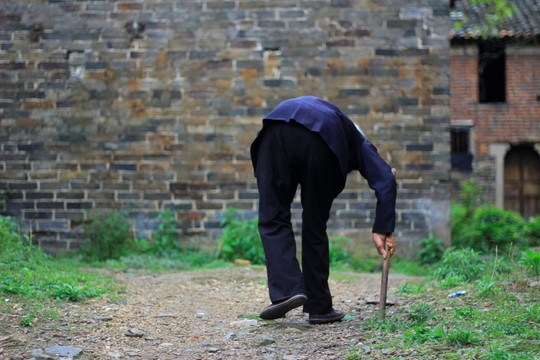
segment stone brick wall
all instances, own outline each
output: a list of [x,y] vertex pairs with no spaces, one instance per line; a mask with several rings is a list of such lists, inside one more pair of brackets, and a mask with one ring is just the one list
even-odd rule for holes
[[[411,252],[417,240],[431,232],[448,240],[449,208],[449,81],[448,14],[447,3],[433,0],[320,0],[246,0],[224,1],[186,0],[26,0],[3,0],[0,6],[0,188],[3,198],[2,213],[20,217],[31,230],[40,246],[51,253],[76,248],[82,236],[81,224],[94,211],[122,210],[128,213],[138,236],[150,237],[157,215],[166,208],[175,211],[191,241],[211,242],[220,234],[219,219],[225,208],[234,207],[256,217],[258,196],[249,158],[249,145],[260,126],[262,116],[283,99],[306,94],[324,97],[340,106],[361,127],[386,160],[398,170],[399,187],[397,235],[404,253]],[[351,174],[347,188],[335,203],[329,227],[330,234],[350,236],[362,248],[371,250],[370,237],[375,197],[358,174]],[[293,213],[297,230],[301,211],[296,200]]]
[[506,103],[478,103],[478,46],[474,43],[457,43],[452,45],[450,58],[451,82],[451,118],[458,121],[471,120],[474,125],[472,129],[473,139],[473,146],[472,151],[474,156],[472,173],[465,173],[453,172],[454,190],[461,180],[473,179],[484,188],[486,200],[495,204],[495,158],[490,152],[490,144],[504,144],[535,143],[540,144],[540,104],[538,96],[540,95],[540,68],[537,66],[540,60],[540,46],[523,43],[512,43],[506,46]]

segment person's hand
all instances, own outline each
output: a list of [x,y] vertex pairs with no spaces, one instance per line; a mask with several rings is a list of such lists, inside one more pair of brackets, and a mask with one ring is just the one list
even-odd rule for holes
[[[396,243],[393,235],[389,235],[378,233],[373,233],[372,238],[374,244],[377,249],[378,253],[385,259],[389,256],[391,257],[394,253],[396,248]],[[388,254],[385,248],[385,244],[388,249]]]

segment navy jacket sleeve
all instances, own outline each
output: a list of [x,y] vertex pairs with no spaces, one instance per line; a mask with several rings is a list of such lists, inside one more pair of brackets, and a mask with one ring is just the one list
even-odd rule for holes
[[352,133],[351,140],[351,150],[349,167],[351,171],[357,169],[368,182],[369,187],[374,190],[377,200],[376,213],[372,231],[375,233],[393,233],[395,226],[395,207],[397,192],[397,186],[395,178],[389,166],[380,156],[375,146],[370,143],[360,132],[355,129]]

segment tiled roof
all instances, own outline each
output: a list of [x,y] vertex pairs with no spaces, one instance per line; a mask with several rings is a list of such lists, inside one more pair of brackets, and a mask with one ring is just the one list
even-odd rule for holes
[[513,17],[505,21],[494,31],[488,34],[484,34],[481,26],[487,24],[485,17],[489,12],[489,8],[485,5],[479,6],[471,6],[471,0],[457,0],[454,9],[452,9],[451,15],[453,22],[462,18],[463,26],[461,29],[452,29],[449,36],[454,39],[464,38],[469,39],[481,38],[484,35],[490,37],[523,37],[528,38],[540,35],[540,0],[508,0],[516,5],[518,11],[512,15]]

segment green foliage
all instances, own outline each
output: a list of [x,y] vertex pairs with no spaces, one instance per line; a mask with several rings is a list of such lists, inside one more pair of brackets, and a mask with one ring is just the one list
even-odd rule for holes
[[352,244],[351,240],[345,237],[330,237],[329,240],[329,252],[330,266],[336,266],[346,264],[350,264],[351,260],[348,251],[345,249]]
[[131,231],[131,225],[127,218],[122,214],[118,212],[104,213],[94,214],[89,223],[85,224],[85,239],[81,245],[80,251],[84,261],[104,261],[108,259],[117,259],[129,252],[130,248],[130,243],[132,238]]
[[28,327],[33,327],[35,326],[34,321],[35,323],[35,315],[31,313],[27,313],[26,315],[21,318],[20,322],[19,322],[21,326]]
[[436,314],[433,310],[431,305],[422,301],[411,306],[410,311],[408,315],[408,319],[413,323],[419,325],[424,324],[428,320],[434,318]]
[[61,284],[55,284],[51,286],[52,289],[51,296],[56,299],[65,300],[75,302],[79,302],[84,300],[88,298],[97,297],[102,294],[98,290],[94,289],[87,285],[83,286],[78,286],[67,283]]
[[480,341],[479,337],[473,334],[473,332],[469,329],[457,329],[457,330],[450,332],[447,337],[447,342],[451,345],[457,346],[457,347],[461,348],[467,345],[477,345]]
[[418,257],[421,264],[433,264],[437,262],[441,259],[445,249],[442,240],[434,237],[434,236],[431,232],[428,238],[420,239],[419,244],[422,246],[418,253]]
[[[509,0],[471,0],[470,3],[473,8],[480,8],[484,9],[484,16],[481,21],[472,25],[472,30],[475,35],[486,39],[491,36],[496,36],[506,21],[510,20],[517,11],[517,8],[513,1]],[[463,24],[468,22],[469,20],[466,16],[460,13],[452,12],[452,19],[454,29],[458,30],[463,28]]]
[[517,213],[500,209],[490,205],[481,205],[479,198],[481,192],[474,182],[470,181],[461,183],[462,189],[459,203],[452,203],[451,222],[452,243],[453,247],[470,248],[485,254],[491,253],[496,250],[500,253],[510,253],[515,246],[522,249],[538,242],[540,238],[540,222],[535,218],[526,221]]
[[47,255],[40,251],[36,251],[35,247],[31,244],[31,235],[22,232],[15,220],[9,217],[0,216],[0,269],[18,271],[25,268],[29,264],[38,264],[46,259]]
[[504,252],[508,251],[513,246],[521,247],[525,245],[523,239],[524,222],[520,215],[516,213],[489,206],[484,206],[477,209],[472,218],[472,223],[470,227],[471,236],[468,242],[452,245],[469,247],[481,252],[485,252],[497,248]]
[[[519,266],[508,258],[495,257],[496,261],[485,255],[481,260],[490,265],[482,275],[462,274],[457,273],[451,268],[445,272],[452,274],[440,281],[427,280],[417,284],[404,284],[400,295],[408,305],[387,314],[386,318],[381,320],[376,315],[361,322],[362,336],[371,349],[370,354],[365,354],[356,347],[349,350],[355,354],[360,354],[361,358],[372,359],[386,358],[389,351],[399,357],[405,358],[462,359],[536,359],[540,345],[536,339],[540,338],[540,306],[538,302],[540,288],[523,286],[523,274]],[[450,250],[445,253],[441,263],[459,265],[467,269],[478,261],[479,254],[470,249]],[[514,280],[508,285],[508,274],[501,274],[494,270],[499,267],[510,269]],[[449,298],[448,293],[466,289],[466,294],[459,297]],[[452,282],[460,288],[449,291],[444,284]],[[462,278],[481,278],[472,282],[464,282]],[[509,263],[514,265],[502,265],[500,261]],[[455,256],[450,262],[450,254]],[[423,287],[423,292],[416,291]],[[379,341],[383,337],[384,342]]]
[[539,216],[529,218],[525,225],[524,235],[528,240],[528,245],[531,247],[536,247],[540,246],[540,216]]
[[406,339],[414,343],[436,342],[440,339],[446,337],[446,332],[444,328],[438,327],[431,329],[422,325],[418,325],[420,326],[415,326],[410,330],[403,333]]
[[461,190],[459,194],[460,204],[464,207],[465,211],[465,216],[468,217],[472,215],[474,211],[478,206],[482,205],[482,200],[481,195],[483,192],[483,188],[477,185],[474,180],[468,180],[460,183]]
[[170,252],[171,251],[178,252],[182,250],[179,240],[180,240],[181,233],[179,229],[181,223],[174,215],[171,210],[167,209],[159,214],[157,218],[159,222],[157,229],[153,231],[152,236],[153,242],[150,246],[150,251],[161,254]]
[[439,280],[449,280],[447,279],[457,280],[465,282],[470,282],[480,278],[484,273],[486,269],[486,262],[482,260],[478,252],[469,248],[462,249],[448,248],[445,252],[441,262],[436,269],[434,273],[435,278]]
[[179,271],[195,269],[214,268],[225,267],[229,264],[221,260],[216,260],[214,255],[207,251],[195,247],[190,248],[185,248],[180,252],[172,252],[159,254],[153,253],[132,253],[115,260],[109,260],[105,263],[105,267],[117,269],[143,269],[151,272],[174,271]]
[[473,318],[474,315],[476,311],[475,310],[471,305],[463,307],[458,307],[454,308],[454,311],[456,315],[464,319],[468,319]]
[[49,298],[72,301],[81,301],[87,298],[99,296],[106,292],[115,292],[119,290],[111,279],[95,274],[90,275],[78,269],[78,265],[71,260],[66,258],[55,259],[45,254],[38,248],[31,244],[29,235],[21,234],[17,225],[12,218],[0,217],[0,294],[18,295],[24,298],[44,300]]
[[426,289],[423,283],[415,283],[407,282],[405,283],[399,287],[400,292],[404,294],[418,294],[426,292]]
[[237,259],[242,259],[249,260],[254,264],[265,264],[265,259],[264,252],[258,229],[258,221],[256,218],[252,219],[247,219],[240,214],[238,210],[230,208],[225,213],[219,225],[225,228],[219,239],[218,246],[216,253],[216,258],[220,258],[232,262]]
[[528,271],[531,275],[536,276],[540,276],[540,252],[533,250],[524,251],[520,260],[519,264],[524,267],[526,271]]

